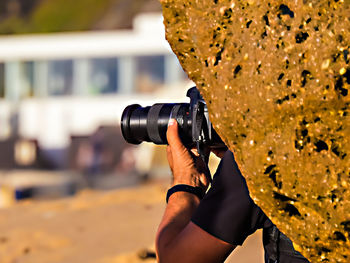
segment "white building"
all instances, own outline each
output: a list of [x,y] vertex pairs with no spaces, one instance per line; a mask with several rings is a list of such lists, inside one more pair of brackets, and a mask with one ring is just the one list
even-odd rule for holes
[[[40,35],[6,36],[0,37],[0,141],[8,138],[13,132],[14,125],[11,119],[14,113],[18,113],[18,133],[21,138],[37,140],[42,148],[53,149],[60,149],[68,146],[71,135],[88,135],[95,131],[98,126],[106,124],[110,125],[118,123],[122,110],[129,104],[142,101],[150,105],[156,102],[184,101],[187,78],[165,39],[164,28],[161,14],[148,14],[135,17],[133,30],[106,32],[65,33]],[[172,92],[172,86],[183,87],[183,92],[179,91]]]

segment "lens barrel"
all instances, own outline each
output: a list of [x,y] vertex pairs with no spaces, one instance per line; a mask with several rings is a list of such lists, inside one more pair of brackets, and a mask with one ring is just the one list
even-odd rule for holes
[[170,118],[175,118],[179,124],[179,134],[184,144],[188,144],[192,142],[191,132],[192,124],[189,115],[189,110],[190,104],[186,103],[165,103],[167,104],[159,103],[152,106],[142,107],[137,104],[130,105],[126,107],[122,115],[121,126],[123,136],[127,142],[134,144],[139,144],[144,141],[151,142],[158,144],[167,144],[166,134],[168,123]]

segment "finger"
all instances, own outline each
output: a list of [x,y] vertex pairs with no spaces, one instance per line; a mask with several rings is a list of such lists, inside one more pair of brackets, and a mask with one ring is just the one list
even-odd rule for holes
[[170,145],[173,152],[176,151],[182,151],[186,150],[186,149],[182,143],[182,142],[179,136],[178,129],[178,124],[176,120],[174,119],[170,119],[168,126],[167,132],[167,136],[168,144]]
[[200,156],[197,149],[195,148],[193,148],[190,150],[192,154],[196,157],[199,157]]
[[183,144],[179,136],[178,129],[178,125],[176,120],[172,118],[169,122],[167,133],[167,138],[172,154],[173,166],[174,164],[173,169],[181,169],[184,167],[189,167],[193,165],[193,159],[190,153],[186,147]]

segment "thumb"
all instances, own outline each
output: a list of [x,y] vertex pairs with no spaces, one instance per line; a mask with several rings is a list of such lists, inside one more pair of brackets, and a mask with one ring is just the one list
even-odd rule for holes
[[186,150],[186,149],[182,143],[182,142],[179,136],[178,129],[178,124],[176,120],[177,119],[170,119],[168,124],[167,135],[167,139],[168,143],[173,151],[181,151]]

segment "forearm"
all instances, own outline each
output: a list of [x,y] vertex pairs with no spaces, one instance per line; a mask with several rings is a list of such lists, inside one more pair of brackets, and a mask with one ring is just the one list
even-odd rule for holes
[[183,229],[187,226],[191,219],[192,215],[199,204],[200,201],[198,197],[190,193],[184,192],[175,192],[169,199],[169,201],[159,227],[156,238],[156,243],[157,257],[159,261],[164,262],[173,262],[170,260],[174,259],[177,262],[177,258],[172,256],[172,250],[175,251],[176,245],[176,239]]
[[232,250],[232,245],[218,239],[205,231],[195,224],[190,221],[198,206],[199,206],[201,194],[196,191],[192,192],[192,187],[206,191],[210,182],[210,174],[206,164],[195,150],[188,150],[182,143],[178,133],[178,129],[176,120],[172,119],[169,123],[167,134],[167,138],[169,145],[167,148],[167,157],[173,176],[173,186],[188,185],[191,189],[190,193],[180,190],[175,192],[174,188],[169,193],[171,194],[157,233],[156,240],[156,249],[158,262],[163,263],[175,263],[179,262],[184,263],[213,263],[221,262],[225,259],[227,254]]

